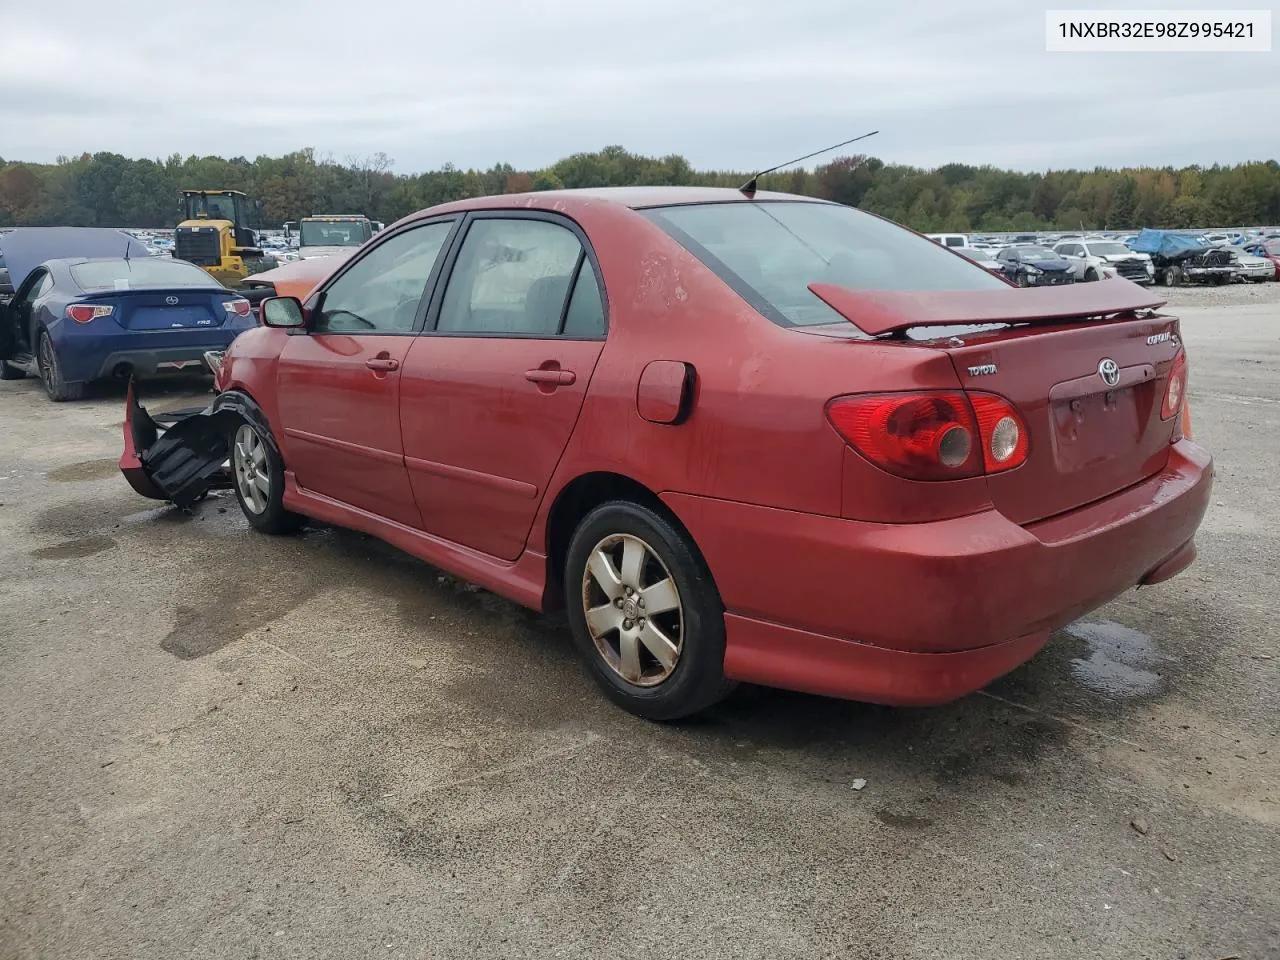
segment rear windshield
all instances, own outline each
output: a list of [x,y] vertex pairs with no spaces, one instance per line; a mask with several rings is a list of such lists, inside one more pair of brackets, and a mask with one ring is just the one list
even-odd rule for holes
[[179,260],[151,258],[94,260],[70,266],[70,270],[77,284],[85,291],[119,289],[167,287],[214,287],[219,285],[208,273],[193,265]]
[[663,207],[639,211],[671,235],[770,320],[785,326],[802,326],[845,322],[843,318],[808,289],[810,283],[823,282],[862,290],[922,291],[1003,289],[1006,285],[982,268],[927,239],[898,226],[852,208],[834,204],[792,201],[761,201]]

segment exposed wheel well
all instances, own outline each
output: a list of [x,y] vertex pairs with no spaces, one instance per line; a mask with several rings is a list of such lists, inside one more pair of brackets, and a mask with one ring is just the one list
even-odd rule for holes
[[653,491],[625,475],[603,472],[595,472],[577,477],[561,490],[551,508],[547,523],[547,548],[548,568],[544,598],[544,609],[559,609],[564,605],[563,573],[570,541],[581,520],[595,507],[612,500],[624,500],[644,505],[665,517],[686,536],[695,554],[705,563],[692,537],[681,522]]

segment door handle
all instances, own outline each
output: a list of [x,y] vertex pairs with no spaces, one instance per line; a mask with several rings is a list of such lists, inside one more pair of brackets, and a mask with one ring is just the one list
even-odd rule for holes
[[576,375],[573,371],[557,369],[533,369],[525,372],[525,377],[528,381],[541,384],[556,385],[573,385],[576,381]]
[[399,360],[392,358],[382,358],[376,357],[367,360],[365,366],[372,370],[379,371],[393,371],[398,369],[399,365]]

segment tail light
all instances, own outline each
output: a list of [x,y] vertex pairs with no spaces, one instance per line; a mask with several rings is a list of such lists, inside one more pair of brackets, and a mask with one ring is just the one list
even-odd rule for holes
[[985,471],[989,474],[1005,471],[1018,466],[1026,460],[1029,446],[1028,432],[1021,418],[1011,404],[1002,397],[993,394],[979,393],[969,393],[968,398],[975,412],[982,441],[982,453]]
[[916,480],[947,480],[974,476],[982,473],[982,459],[977,450],[978,431],[973,413],[963,394],[956,392],[931,392],[863,395],[837,398],[828,405],[828,417],[839,433],[863,455],[890,473]]
[[1169,374],[1161,410],[1161,418],[1167,420],[1177,415],[1184,405],[1187,376],[1186,352],[1180,351],[1175,358]]
[[243,317],[249,315],[251,311],[251,304],[247,299],[241,298],[237,298],[223,302],[223,308],[228,314],[232,314]]
[[863,456],[886,471],[909,479],[930,481],[968,478],[1011,469],[1026,461],[1029,443],[1025,424],[1009,402],[993,394],[942,391],[859,395],[835,398],[827,405],[828,418],[839,433]]
[[74,321],[81,324],[88,323],[97,318],[111,315],[114,309],[113,305],[97,304],[70,304],[65,309],[65,316]]

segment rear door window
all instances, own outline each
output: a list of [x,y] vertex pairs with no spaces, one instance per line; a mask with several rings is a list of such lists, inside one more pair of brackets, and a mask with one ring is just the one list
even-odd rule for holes
[[[448,281],[436,328],[437,332],[525,336],[559,336],[566,321],[570,290],[580,263],[584,263],[582,274],[594,276],[577,236],[565,226],[539,219],[480,218],[471,222]],[[590,284],[583,279],[574,324],[589,327],[593,325]]]
[[927,291],[1004,289],[1006,285],[987,270],[895,224],[843,205],[813,202],[759,201],[662,207],[640,211],[693,253],[766,317],[784,326],[842,323],[843,318],[808,289],[810,283],[829,283],[857,290]]

